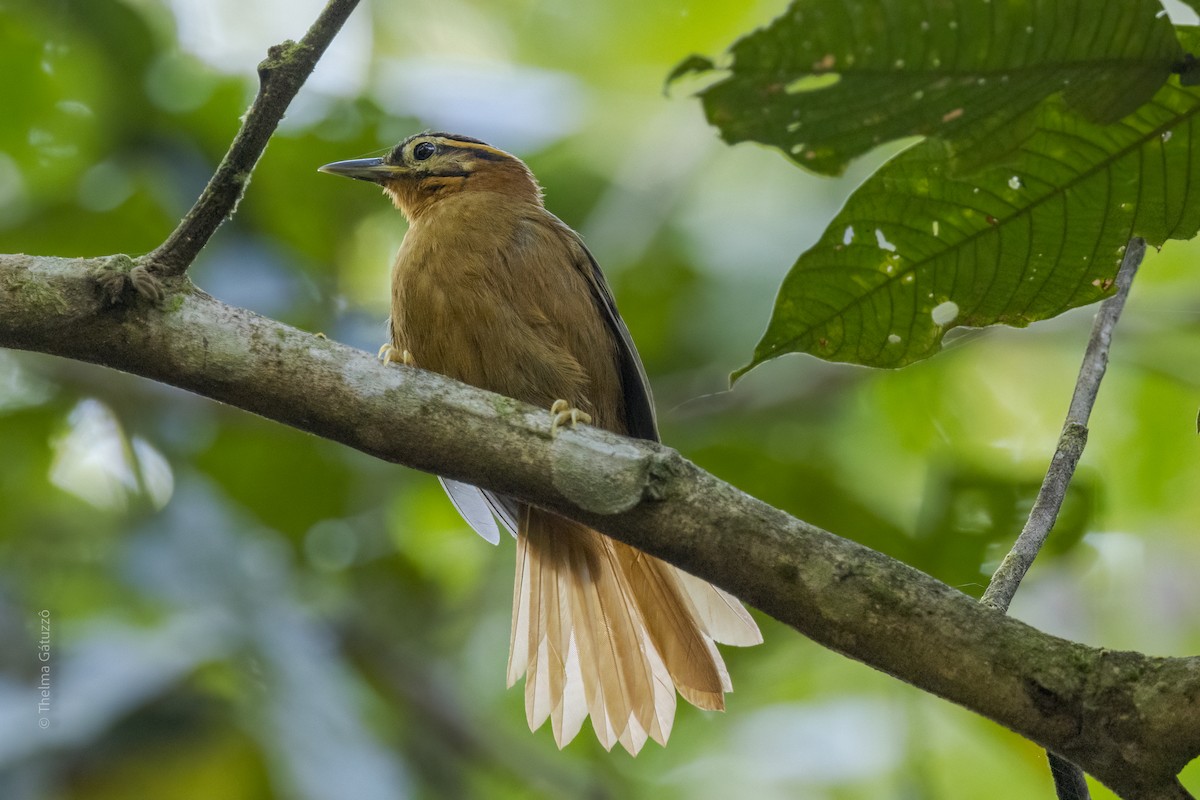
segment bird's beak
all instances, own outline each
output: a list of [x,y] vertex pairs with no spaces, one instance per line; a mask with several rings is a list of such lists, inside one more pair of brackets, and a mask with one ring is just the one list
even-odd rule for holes
[[370,158],[341,161],[332,163],[319,167],[318,171],[371,182],[382,185],[398,176],[402,168],[386,164],[381,158]]

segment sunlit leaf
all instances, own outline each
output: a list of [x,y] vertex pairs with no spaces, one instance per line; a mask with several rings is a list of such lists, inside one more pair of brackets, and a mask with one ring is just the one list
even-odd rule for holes
[[1007,162],[966,178],[950,176],[943,144],[931,139],[897,156],[854,193],[815,246],[799,258],[781,287],[769,327],[747,368],[789,351],[808,352],[830,360],[885,367],[899,367],[937,352],[945,331],[960,325],[976,327],[999,323],[1021,327],[1108,295],[1127,240],[1136,234],[1157,245],[1169,238],[1191,238],[1200,226],[1200,204],[1190,190],[1200,164],[1200,130],[1195,119],[1200,107],[1200,91],[1182,88],[1173,81],[1138,111],[1113,126],[1085,123],[1061,101],[1048,102],[1041,110],[1032,135]]
[[[1044,97],[1062,91],[1068,106],[1094,122],[1113,122],[1151,98],[1183,53],[1157,0],[1132,0],[1104,5],[1102,14],[1093,0],[855,0],[795,0],[783,17],[733,44],[728,77],[700,92],[707,117],[729,143],[750,140],[776,146],[806,168],[825,174],[841,174],[850,160],[884,142],[913,135],[937,135],[948,142],[958,170],[974,169],[1015,148],[1031,132],[1029,114]],[[678,66],[672,77],[687,73],[714,74],[715,66],[694,56]]]

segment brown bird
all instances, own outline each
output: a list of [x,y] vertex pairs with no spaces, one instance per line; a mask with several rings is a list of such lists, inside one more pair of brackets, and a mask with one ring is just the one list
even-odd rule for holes
[[[319,170],[379,184],[410,223],[393,267],[390,338],[381,355],[552,410],[551,428],[587,421],[616,432],[655,441],[659,439],[649,386],[639,357],[599,267],[577,234],[544,207],[540,185],[522,160],[476,139],[445,133],[424,133],[407,138],[382,158],[335,162]],[[600,742],[609,749],[618,741],[635,756],[649,737],[665,745],[673,723],[676,691],[700,709],[723,709],[730,678],[713,641],[745,646],[762,642],[759,630],[740,602],[712,585],[578,523],[511,499],[443,478],[448,494],[467,522],[489,542],[500,540],[493,514],[517,537],[516,579],[508,670],[509,687],[526,674],[526,715],[534,731],[549,717],[558,747],[573,739],[588,714]]]

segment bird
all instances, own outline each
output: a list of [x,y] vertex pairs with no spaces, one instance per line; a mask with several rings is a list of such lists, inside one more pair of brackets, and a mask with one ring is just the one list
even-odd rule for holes
[[[631,437],[660,441],[647,373],[600,268],[578,234],[544,207],[542,188],[524,161],[476,138],[444,132],[424,132],[410,136],[381,157],[340,161],[320,166],[319,171],[377,184],[409,223],[392,268],[389,340],[380,350],[382,360],[425,369],[550,410],[550,432],[589,423]],[[635,757],[649,739],[665,746],[673,725],[678,694],[700,709],[722,710],[732,682],[715,642],[748,647],[763,640],[755,621],[737,599],[717,587],[582,524],[515,499],[444,478],[442,484],[466,522],[490,543],[500,541],[496,518],[516,537],[516,570],[507,677],[510,689],[524,675],[526,721],[534,732],[549,719],[559,749],[574,739],[588,716],[599,742],[609,751],[617,743]]]

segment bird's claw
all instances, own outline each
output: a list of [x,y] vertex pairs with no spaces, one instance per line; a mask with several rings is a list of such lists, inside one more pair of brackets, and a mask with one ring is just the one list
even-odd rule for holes
[[551,435],[555,435],[560,427],[567,424],[573,428],[578,423],[592,423],[592,416],[577,408],[571,406],[569,402],[563,399],[558,399],[552,404],[550,411],[552,418],[550,429]]
[[377,357],[383,364],[399,363],[405,366],[415,366],[415,360],[412,355],[407,349],[399,350],[390,343],[386,343],[380,347]]

